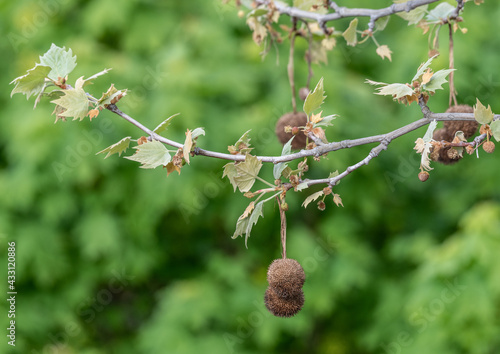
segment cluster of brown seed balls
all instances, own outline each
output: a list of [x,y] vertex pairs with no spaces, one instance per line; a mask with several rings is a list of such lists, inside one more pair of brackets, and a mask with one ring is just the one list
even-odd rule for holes
[[305,280],[305,274],[303,269],[299,263],[293,259],[286,258],[284,259],[277,259],[272,262],[268,269],[267,278],[269,285],[265,293],[265,306],[274,316],[281,317],[290,317],[295,315],[302,309],[304,302],[304,295],[302,290]]
[[[453,140],[457,131],[463,131],[465,139],[467,139],[474,135],[478,128],[478,123],[475,121],[445,121],[443,128],[436,130],[433,135],[433,139],[439,142],[443,141],[448,142],[453,142]],[[430,155],[431,160],[447,165],[457,163],[461,158],[456,150],[451,147],[435,146]],[[445,113],[473,113],[474,109],[470,106],[466,105],[457,105],[449,108]]]

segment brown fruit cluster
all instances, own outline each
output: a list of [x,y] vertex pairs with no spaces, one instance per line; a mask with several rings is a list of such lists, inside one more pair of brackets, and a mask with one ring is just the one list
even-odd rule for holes
[[[293,150],[304,149],[306,146],[307,137],[303,132],[299,131],[298,127],[304,127],[307,123],[307,115],[303,112],[299,112],[295,113],[291,112],[285,114],[281,116],[276,125],[275,132],[278,139],[283,145],[287,143],[294,135],[295,132],[295,137],[292,142],[291,146]],[[286,132],[284,128],[288,126],[292,127],[292,132]]]
[[269,285],[266,291],[264,299],[266,308],[275,316],[280,317],[292,317],[302,309],[304,302],[304,295],[302,290],[305,280],[305,274],[303,269],[299,263],[293,259],[286,258],[284,259],[277,259],[273,261],[269,267],[267,274],[267,278]]
[[[436,130],[433,135],[433,139],[439,142],[443,141],[448,142],[452,142],[457,131],[463,131],[465,138],[467,139],[474,135],[478,128],[478,123],[475,121],[445,121],[443,128]],[[461,159],[456,150],[451,147],[447,147],[436,145],[430,155],[431,160],[439,162],[447,165],[456,163]],[[472,107],[467,105],[457,105],[449,108],[445,113],[473,113],[474,111]]]

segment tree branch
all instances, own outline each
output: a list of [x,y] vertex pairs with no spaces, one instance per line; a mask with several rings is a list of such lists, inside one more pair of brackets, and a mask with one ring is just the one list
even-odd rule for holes
[[[303,10],[294,7],[286,6],[280,3],[274,3],[274,7],[281,13],[296,18],[313,20],[317,22],[321,25],[331,21],[349,17],[369,17],[370,19],[369,29],[373,31],[374,23],[377,19],[401,12],[408,12],[421,6],[440,1],[441,0],[412,0],[402,3],[394,4],[388,7],[380,9],[350,8],[338,6],[335,1],[330,1],[329,6],[336,12],[325,14],[321,14]],[[256,0],[255,2],[260,5],[270,5],[271,1],[269,0]]]

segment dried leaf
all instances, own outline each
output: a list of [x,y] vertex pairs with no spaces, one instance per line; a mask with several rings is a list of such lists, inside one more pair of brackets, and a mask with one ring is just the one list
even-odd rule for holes
[[389,61],[393,61],[392,60],[391,56],[392,52],[387,45],[381,45],[376,49],[376,53],[383,59],[388,57]]
[[308,196],[302,204],[302,205],[305,209],[309,204],[317,199],[323,195],[323,191],[322,190]]

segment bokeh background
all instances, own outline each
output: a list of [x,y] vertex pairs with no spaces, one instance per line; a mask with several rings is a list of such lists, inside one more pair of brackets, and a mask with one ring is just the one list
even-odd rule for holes
[[[193,157],[191,165],[167,177],[165,169],[143,170],[134,162],[113,156],[105,160],[97,152],[126,136],[140,137],[142,132],[109,112],[102,112],[97,119],[53,124],[52,105],[43,101],[35,111],[21,94],[10,99],[11,81],[33,66],[52,43],[72,49],[79,62],[69,81],[110,68],[114,69],[88,89],[97,97],[113,83],[118,89],[128,88],[130,93],[118,106],[150,128],[179,111],[166,136],[182,142],[186,128],[204,127],[207,135],[199,138],[199,146],[223,152],[249,129],[257,155],[278,155],[282,150],[274,135],[274,124],[282,114],[291,110],[290,91],[286,74],[287,41],[262,60],[244,19],[240,19],[232,2],[225,6],[219,0],[163,1],[64,0],[0,1],[1,58],[0,63],[0,204],[1,294],[7,294],[7,242],[15,241],[17,281],[16,348],[7,345],[8,302],[0,301],[1,353],[325,353],[496,353],[500,352],[500,198],[498,154],[469,156],[454,166],[435,165],[426,184],[417,179],[419,159],[413,149],[415,140],[426,132],[424,128],[393,141],[387,151],[343,180],[334,190],[343,198],[343,209],[330,202],[322,213],[313,202],[306,210],[299,205],[313,190],[288,195],[288,256],[297,259],[306,270],[305,307],[291,319],[274,318],[263,306],[267,266],[280,255],[279,212],[272,202],[264,206],[264,218],[255,226],[246,250],[243,238],[231,239],[237,219],[249,202],[222,178],[223,160]],[[428,53],[427,36],[396,16],[376,39],[393,50],[392,63],[377,56],[372,41],[352,49],[340,38],[326,65],[315,65],[313,83],[324,77],[327,97],[323,112],[341,115],[326,132],[332,142],[388,132],[422,117],[417,106],[404,107],[378,95],[363,81],[407,82]],[[499,93],[500,7],[492,0],[478,6],[466,3],[463,26],[470,31],[455,36],[456,82],[460,103],[474,104],[476,97],[500,113]],[[333,153],[310,167],[309,177],[318,178],[362,160],[373,146],[366,146]],[[304,86],[308,71],[303,59],[306,41],[297,39],[296,79],[299,86]],[[432,111],[443,112],[448,106],[448,85],[428,102]],[[442,55],[432,64],[436,70],[447,67],[447,29],[441,30]],[[391,1],[339,1],[349,6],[388,6]],[[262,169],[264,178],[272,179],[272,167],[267,165]],[[333,24],[343,32],[349,19]]]

